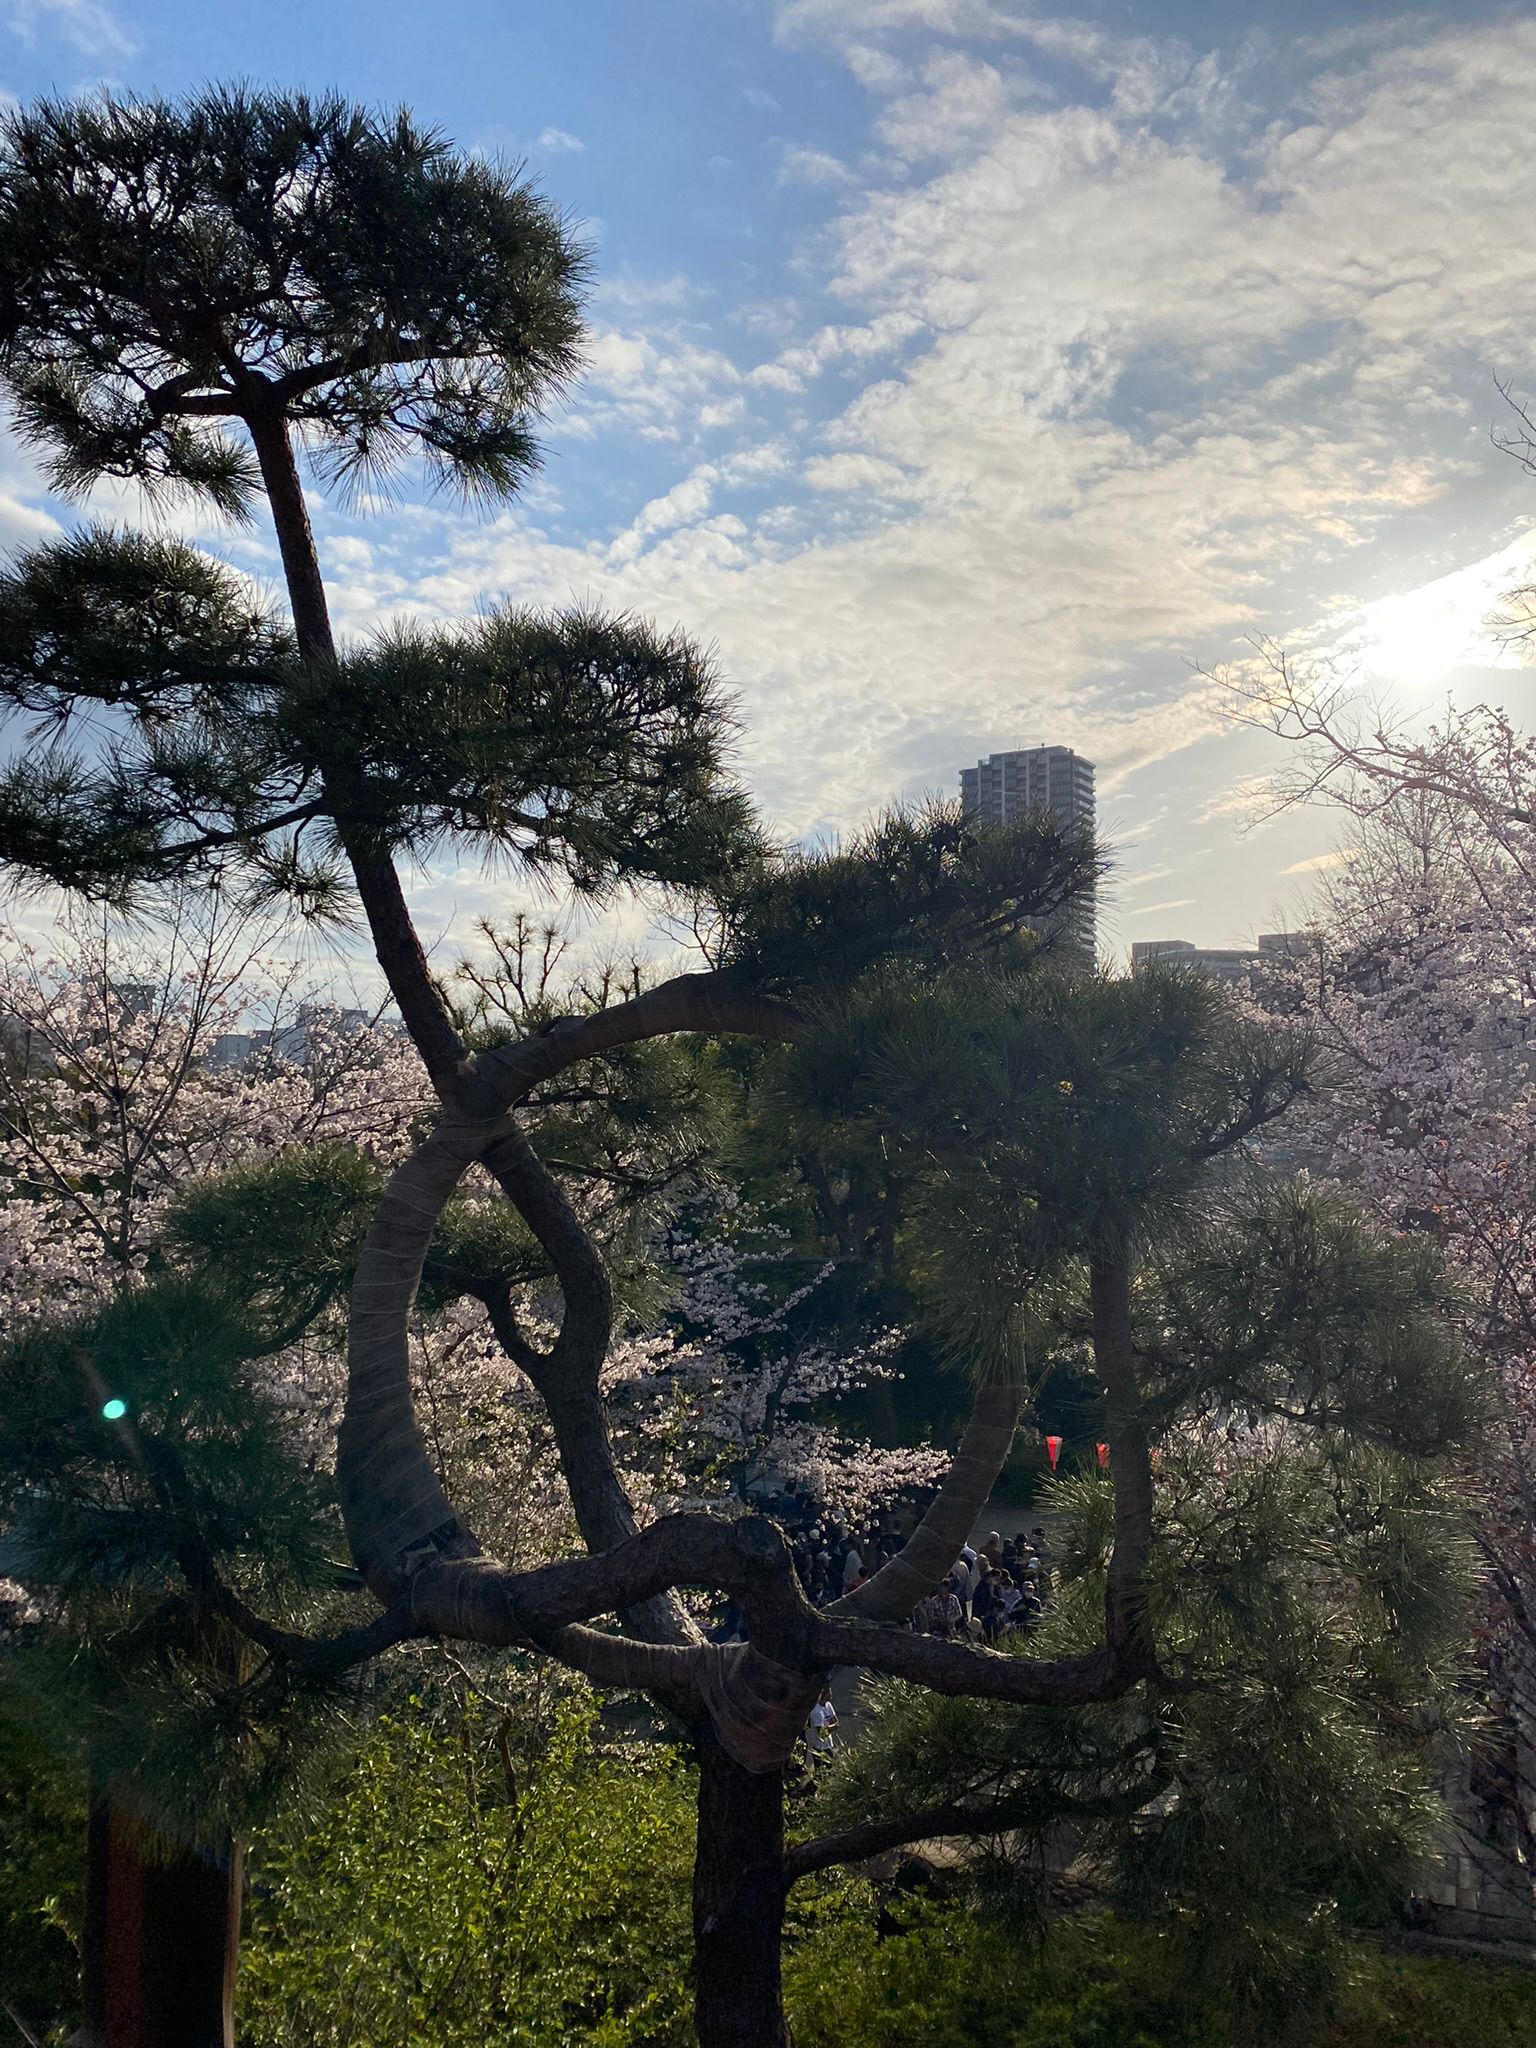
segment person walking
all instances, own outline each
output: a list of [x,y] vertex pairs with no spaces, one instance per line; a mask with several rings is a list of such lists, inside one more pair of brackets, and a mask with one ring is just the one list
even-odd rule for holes
[[837,1751],[838,1716],[828,1684],[810,1710],[805,1733],[806,1748],[813,1768],[831,1758]]
[[971,1607],[973,1621],[978,1625],[980,1634],[989,1643],[995,1640],[998,1611],[998,1598],[994,1580],[995,1574],[985,1573],[979,1581],[972,1596]]
[[964,1634],[966,1615],[959,1580],[952,1573],[940,1590],[940,1633],[948,1637],[956,1637]]

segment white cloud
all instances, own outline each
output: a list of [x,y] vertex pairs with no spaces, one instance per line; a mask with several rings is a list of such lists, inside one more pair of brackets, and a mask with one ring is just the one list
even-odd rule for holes
[[901,89],[911,82],[910,73],[891,53],[873,44],[863,43],[848,43],[843,48],[844,61],[862,86],[873,94],[888,94]]
[[892,311],[862,325],[824,325],[807,341],[783,350],[777,358],[746,373],[748,385],[797,393],[832,364],[842,361],[864,361],[892,353],[923,331],[925,323],[910,313]]
[[[1234,829],[1267,787],[1259,754],[1220,740],[1222,706],[1185,660],[1219,661],[1246,632],[1305,633],[1381,674],[1393,644],[1442,675],[1444,657],[1486,659],[1480,619],[1502,576],[1534,558],[1511,541],[1519,478],[1487,453],[1488,364],[1519,368],[1536,322],[1536,275],[1523,260],[1536,183],[1525,134],[1536,75],[1536,21],[1439,31],[1420,22],[1317,59],[1311,84],[1286,72],[1286,104],[1261,105],[1262,67],[978,0],[796,0],[777,15],[782,37],[830,41],[868,94],[868,133],[838,134],[839,157],[798,142],[782,150],[780,179],[821,187],[835,217],[803,242],[789,275],[743,266],[737,303],[686,277],[609,279],[583,385],[551,427],[601,511],[573,538],[556,538],[555,509],[534,496],[482,529],[407,514],[386,545],[341,536],[338,614],[350,628],[405,611],[461,617],[502,591],[534,603],[589,599],[678,623],[712,646],[743,699],[743,763],[777,827],[795,833],[856,820],[899,789],[952,785],[956,764],[1024,733],[1080,746],[1134,826],[1178,789],[1141,880],[1194,877],[1187,839],[1204,821],[1234,867]],[[1244,873],[1252,901],[1309,842],[1270,836]],[[1043,54],[1063,86],[1046,98],[1033,68]]]
[[888,102],[876,127],[889,150],[907,162],[956,156],[992,134],[1013,103],[1013,96],[1001,73],[990,64],[978,62],[958,52],[945,52],[930,59],[924,69],[922,90]]
[[0,489],[0,544],[8,549],[35,547],[59,537],[62,530],[57,522],[43,509]]
[[711,507],[719,473],[715,465],[702,465],[666,493],[649,501],[626,528],[609,544],[608,557],[610,562],[620,564],[632,561],[641,551],[647,541],[678,528],[696,526]]
[[1335,848],[1311,857],[1301,859],[1278,870],[1281,877],[1324,872],[1346,865],[1358,856],[1361,850],[1358,846]]
[[707,403],[700,407],[697,417],[698,427],[704,431],[718,430],[738,423],[745,415],[746,407],[744,398],[739,394],[718,402]]
[[752,445],[743,446],[713,465],[721,479],[729,483],[758,482],[785,475],[793,468],[788,444],[781,440],[774,440]]
[[703,408],[728,404],[742,376],[727,355],[692,340],[674,328],[648,332],[605,328],[590,336],[585,349],[585,374],[572,402],[571,424],[589,433],[624,428],[648,439],[676,440],[696,422]]
[[375,544],[359,536],[347,534],[338,534],[326,537],[326,552],[328,560],[338,562],[350,572],[365,571],[372,567],[375,559]]
[[785,144],[776,175],[780,185],[800,184],[823,189],[848,188],[855,183],[854,172],[836,157],[821,149],[799,144]]
[[1231,787],[1218,790],[1195,811],[1193,819],[1194,824],[1204,824],[1226,819],[1236,819],[1241,824],[1250,824],[1263,815],[1274,799],[1276,791],[1275,777],[1266,775],[1243,777]]
[[13,0],[9,18],[11,29],[30,42],[44,22],[53,25],[81,55],[96,61],[105,58],[125,59],[134,55],[138,47],[111,9],[97,0]]
[[586,143],[573,134],[554,126],[546,126],[535,139],[535,148],[554,154],[585,152]]
[[775,30],[782,40],[791,41],[806,37],[823,37],[846,46],[862,48],[868,38],[894,31],[922,30],[951,37],[986,39],[1015,36],[1028,25],[1029,15],[1006,0],[781,0],[775,11]]
[[919,495],[912,478],[896,465],[865,454],[849,453],[817,458],[806,464],[803,474],[811,488],[818,491],[855,491],[885,496],[908,497]]
[[766,113],[777,113],[781,111],[780,103],[771,93],[759,87],[751,86],[743,89],[742,97],[754,110]]

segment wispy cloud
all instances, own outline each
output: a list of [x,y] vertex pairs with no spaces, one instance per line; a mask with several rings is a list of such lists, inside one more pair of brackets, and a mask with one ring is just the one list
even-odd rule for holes
[[825,189],[849,188],[857,182],[852,170],[832,154],[821,149],[798,144],[786,144],[783,149],[777,173],[778,182],[782,185],[798,184]]
[[534,147],[549,153],[582,153],[586,147],[585,142],[573,134],[554,126],[548,126],[543,129],[535,140]]
[[99,0],[14,0],[8,16],[11,28],[30,41],[44,23],[54,26],[81,55],[97,60],[104,58],[125,59],[134,55],[138,46],[112,11]]
[[1347,864],[1358,856],[1361,850],[1358,846],[1335,848],[1311,857],[1299,860],[1279,870],[1281,877],[1325,872]]
[[1225,819],[1234,819],[1244,822],[1255,820],[1262,815],[1275,798],[1275,779],[1268,775],[1245,777],[1230,787],[1219,789],[1201,804],[1194,816],[1195,824],[1204,824]]
[[[1422,626],[1446,615],[1437,648],[1459,647],[1527,505],[1517,473],[1487,452],[1488,364],[1519,366],[1536,323],[1536,271],[1519,261],[1536,198],[1528,112],[1536,85],[1536,20],[1446,26],[1423,14],[1330,52],[1298,44],[1273,80],[1249,61],[1032,13],[1013,0],[797,0],[778,9],[777,68],[811,45],[847,65],[839,122],[779,141],[742,112],[740,163],[778,172],[711,180],[709,203],[763,209],[749,267],[608,280],[597,299],[585,382],[551,423],[547,485],[479,529],[402,508],[392,542],[337,562],[339,609],[353,626],[406,609],[459,617],[500,591],[555,604],[579,595],[683,625],[712,646],[742,701],[742,765],[778,828],[795,835],[853,822],[900,788],[952,785],[957,764],[1023,733],[1075,745],[1099,763],[1107,826],[1143,834],[1144,885],[1166,872],[1206,895],[1190,842],[1221,840],[1220,883],[1258,903],[1282,860],[1309,874],[1318,843],[1279,824],[1257,845],[1234,830],[1266,790],[1263,741],[1223,731],[1223,708],[1188,663],[1219,664],[1255,632],[1322,648],[1345,635],[1429,657]],[[94,0],[17,0],[15,21],[87,22]],[[550,127],[525,149],[569,154],[581,138]],[[785,262],[775,254],[785,221],[804,224]],[[1146,905],[1138,919],[1190,908],[1193,897]],[[1487,573],[1421,596],[1476,561]]]

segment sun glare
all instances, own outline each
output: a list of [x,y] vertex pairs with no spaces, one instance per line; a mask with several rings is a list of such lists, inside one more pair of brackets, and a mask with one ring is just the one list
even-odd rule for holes
[[1371,680],[1414,692],[1432,688],[1460,666],[1505,667],[1519,665],[1518,658],[1502,646],[1488,621],[1512,587],[1530,578],[1533,569],[1531,536],[1527,535],[1494,554],[1412,590],[1373,601],[1361,607],[1358,626],[1345,643],[1350,656]]

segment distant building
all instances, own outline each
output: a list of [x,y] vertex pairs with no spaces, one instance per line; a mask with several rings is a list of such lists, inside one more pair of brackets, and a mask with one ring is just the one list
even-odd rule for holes
[[1216,979],[1228,982],[1240,982],[1260,962],[1293,955],[1304,942],[1301,934],[1267,933],[1258,936],[1255,948],[1216,948],[1200,947],[1182,939],[1163,939],[1134,942],[1131,949],[1132,970],[1152,960],[1162,960],[1170,964],[1198,968]]
[[[242,1069],[258,1061],[275,1061],[302,1067],[335,1052],[338,1042],[369,1031],[401,1036],[404,1029],[397,1016],[381,1016],[359,1007],[340,1008],[324,1004],[302,1004],[289,1021],[270,1028],[220,1033],[201,1052],[201,1063],[210,1071]],[[59,1061],[46,1035],[11,1013],[0,1013],[0,1062],[21,1074],[53,1072]],[[112,992],[128,1015],[144,1015],[166,996],[148,984],[116,984]]]
[[[1067,747],[1043,746],[994,754],[960,773],[961,800],[967,810],[992,823],[1013,824],[1035,813],[1048,813],[1061,828],[1092,832],[1095,820],[1094,765]],[[1064,914],[1058,929],[1092,961],[1095,950],[1096,905],[1091,892]]]
[[312,1036],[317,1035],[322,1043],[338,1033],[348,1036],[371,1028],[369,1013],[359,1008],[337,1009],[325,1005],[307,1004],[298,1006],[296,1021],[270,1029],[222,1034],[215,1038],[208,1054],[208,1065],[215,1069],[243,1066],[263,1055],[301,1066],[309,1057]]

